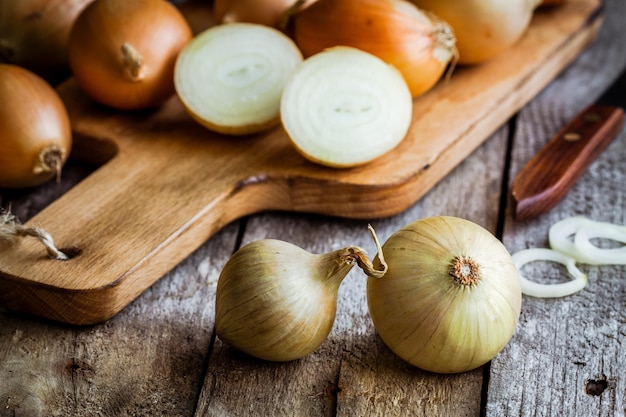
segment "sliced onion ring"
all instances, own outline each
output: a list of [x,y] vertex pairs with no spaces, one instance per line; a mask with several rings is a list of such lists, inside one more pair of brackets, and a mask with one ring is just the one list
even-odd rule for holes
[[612,240],[626,244],[626,227],[604,223],[596,223],[581,228],[575,235],[574,243],[576,248],[579,253],[583,254],[597,265],[626,265],[626,246],[615,248],[602,249],[592,244],[590,240],[594,238],[603,238]]
[[[588,277],[578,269],[575,264],[575,259],[569,256],[551,249],[541,248],[532,248],[519,251],[511,256],[520,274],[520,283],[523,294],[539,298],[549,298],[564,297],[575,293],[581,290],[588,284]],[[521,272],[522,265],[532,262],[542,260],[556,262],[565,265],[568,271],[575,279],[567,282],[555,284],[542,284],[528,280]]]
[[[577,262],[592,265],[615,264],[622,264],[626,263],[626,248],[608,249],[600,249],[590,243],[589,239],[594,238],[606,238],[626,243],[626,227],[611,223],[606,222],[594,221],[581,216],[574,216],[562,220],[554,224],[549,231],[549,239],[550,247],[555,250],[574,258]],[[569,238],[575,236],[573,240]]]

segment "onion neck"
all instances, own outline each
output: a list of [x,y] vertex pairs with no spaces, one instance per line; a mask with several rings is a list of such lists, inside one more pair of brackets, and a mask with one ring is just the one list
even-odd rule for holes
[[65,152],[58,144],[52,144],[43,148],[38,155],[37,161],[33,169],[33,173],[38,175],[41,174],[45,174],[54,173],[57,178],[57,182],[60,178],[62,165]]
[[125,76],[132,82],[136,82],[140,81],[144,78],[143,67],[143,56],[129,43],[125,42],[121,47],[122,59],[122,63]]
[[480,281],[480,272],[478,264],[472,259],[466,256],[457,256],[450,263],[449,275],[453,278],[456,284],[466,287],[471,287],[477,285]]

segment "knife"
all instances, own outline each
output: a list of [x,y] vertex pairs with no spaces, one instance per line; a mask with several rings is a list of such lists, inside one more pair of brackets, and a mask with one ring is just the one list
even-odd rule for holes
[[590,165],[622,130],[624,125],[624,106],[626,106],[626,68],[617,79],[594,104],[589,105],[561,130],[531,159],[519,173],[513,182],[512,191],[515,219],[520,221],[535,217],[551,209],[562,199]]

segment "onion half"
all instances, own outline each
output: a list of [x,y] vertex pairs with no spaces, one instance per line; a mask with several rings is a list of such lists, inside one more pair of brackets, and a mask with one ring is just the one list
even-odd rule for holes
[[201,124],[210,129],[222,133],[236,135],[255,133],[275,126],[280,123],[280,101],[284,86],[296,68],[302,61],[302,55],[292,40],[276,29],[264,25],[248,23],[231,23],[212,27],[195,37],[183,50],[177,60],[175,71],[175,85],[178,96],[190,115]]
[[352,47],[334,47],[308,58],[298,67],[285,86],[281,102],[281,117],[283,126],[296,149],[306,158],[316,163],[337,168],[358,166],[369,162],[392,150],[403,140],[411,124],[413,103],[409,89],[401,74],[394,68],[373,55]]

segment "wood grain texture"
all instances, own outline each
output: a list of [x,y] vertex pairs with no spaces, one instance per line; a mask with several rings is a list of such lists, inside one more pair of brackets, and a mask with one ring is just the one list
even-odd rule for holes
[[[626,139],[623,132],[587,171],[562,202],[545,215],[527,222],[514,222],[510,204],[501,212],[498,202],[510,192],[508,181],[562,126],[598,96],[626,62],[622,16],[626,14],[623,0],[606,0],[607,18],[600,40],[517,115],[512,159],[509,171],[506,162],[509,128],[501,128],[416,203],[400,214],[381,219],[350,220],[333,217],[277,212],[252,215],[226,226],[109,321],[91,326],[68,326],[0,309],[0,417],[201,416],[432,416],[623,416],[626,412],[626,391],[623,377],[626,316],[625,267],[584,267],[590,278],[590,286],[576,296],[558,300],[524,299],[522,320],[514,339],[487,368],[452,376],[433,375],[407,366],[386,348],[375,333],[366,310],[365,277],[355,269],[341,285],[336,323],[326,344],[305,359],[287,364],[265,363],[237,353],[213,337],[215,288],[221,268],[237,245],[265,237],[281,238],[317,253],[353,243],[375,251],[365,225],[370,221],[382,240],[410,221],[430,215],[446,214],[469,218],[497,234],[504,221],[504,242],[510,250],[547,245],[547,225],[573,214],[625,224],[626,182],[624,166]],[[30,219],[93,170],[90,165],[73,164],[61,183],[21,192],[0,190],[0,206],[10,206],[20,219]],[[584,388],[592,380],[602,381],[602,374],[606,375],[606,388],[599,396],[587,395]],[[545,279],[560,280],[561,271],[552,271]],[[528,272],[543,275],[546,271],[539,265]]]
[[37,243],[30,241],[0,253],[0,303],[13,310],[24,311],[67,323],[90,324],[110,318],[186,257],[215,232],[239,217],[260,211],[274,209],[358,218],[385,217],[405,210],[449,172],[574,59],[595,36],[601,22],[599,0],[573,0],[562,8],[538,13],[525,37],[508,52],[483,65],[459,69],[452,78],[415,101],[413,125],[404,141],[394,151],[363,167],[345,170],[326,169],[307,162],[294,151],[281,127],[262,135],[240,138],[229,138],[212,134],[191,120],[175,97],[157,111],[126,115],[96,106],[83,96],[72,81],[61,87],[78,140],[77,153],[106,163],[30,220],[36,224],[44,224],[60,246],[79,248],[80,255],[64,263],[45,259]]
[[[563,299],[544,299],[524,298],[520,325],[512,341],[491,364],[486,416],[581,416],[585,415],[626,416],[626,381],[624,377],[626,366],[626,287],[624,266],[579,266],[589,277],[589,286],[579,293]],[[584,54],[519,114],[511,164],[511,177],[515,176],[534,153],[539,151],[557,131],[599,96],[626,65],[626,56],[623,49],[626,35],[623,30],[621,16],[626,15],[626,3],[618,1],[606,1],[607,19],[596,45]],[[547,235],[549,226],[566,217],[578,215],[626,225],[626,172],[623,167],[626,156],[626,130],[620,134],[589,168],[559,204],[542,216],[523,222],[514,222],[510,216],[514,206],[509,205],[503,242],[512,251],[533,247],[548,247]],[[530,278],[542,282],[560,282],[567,272],[554,265],[541,262],[527,265],[521,271]],[[586,392],[594,385],[598,388],[593,395]]]
[[588,167],[598,157],[624,128],[624,109],[620,107],[590,105],[573,119],[532,158],[517,175],[511,187],[514,206],[514,213],[516,220],[521,221],[540,215],[554,207],[585,172]]

